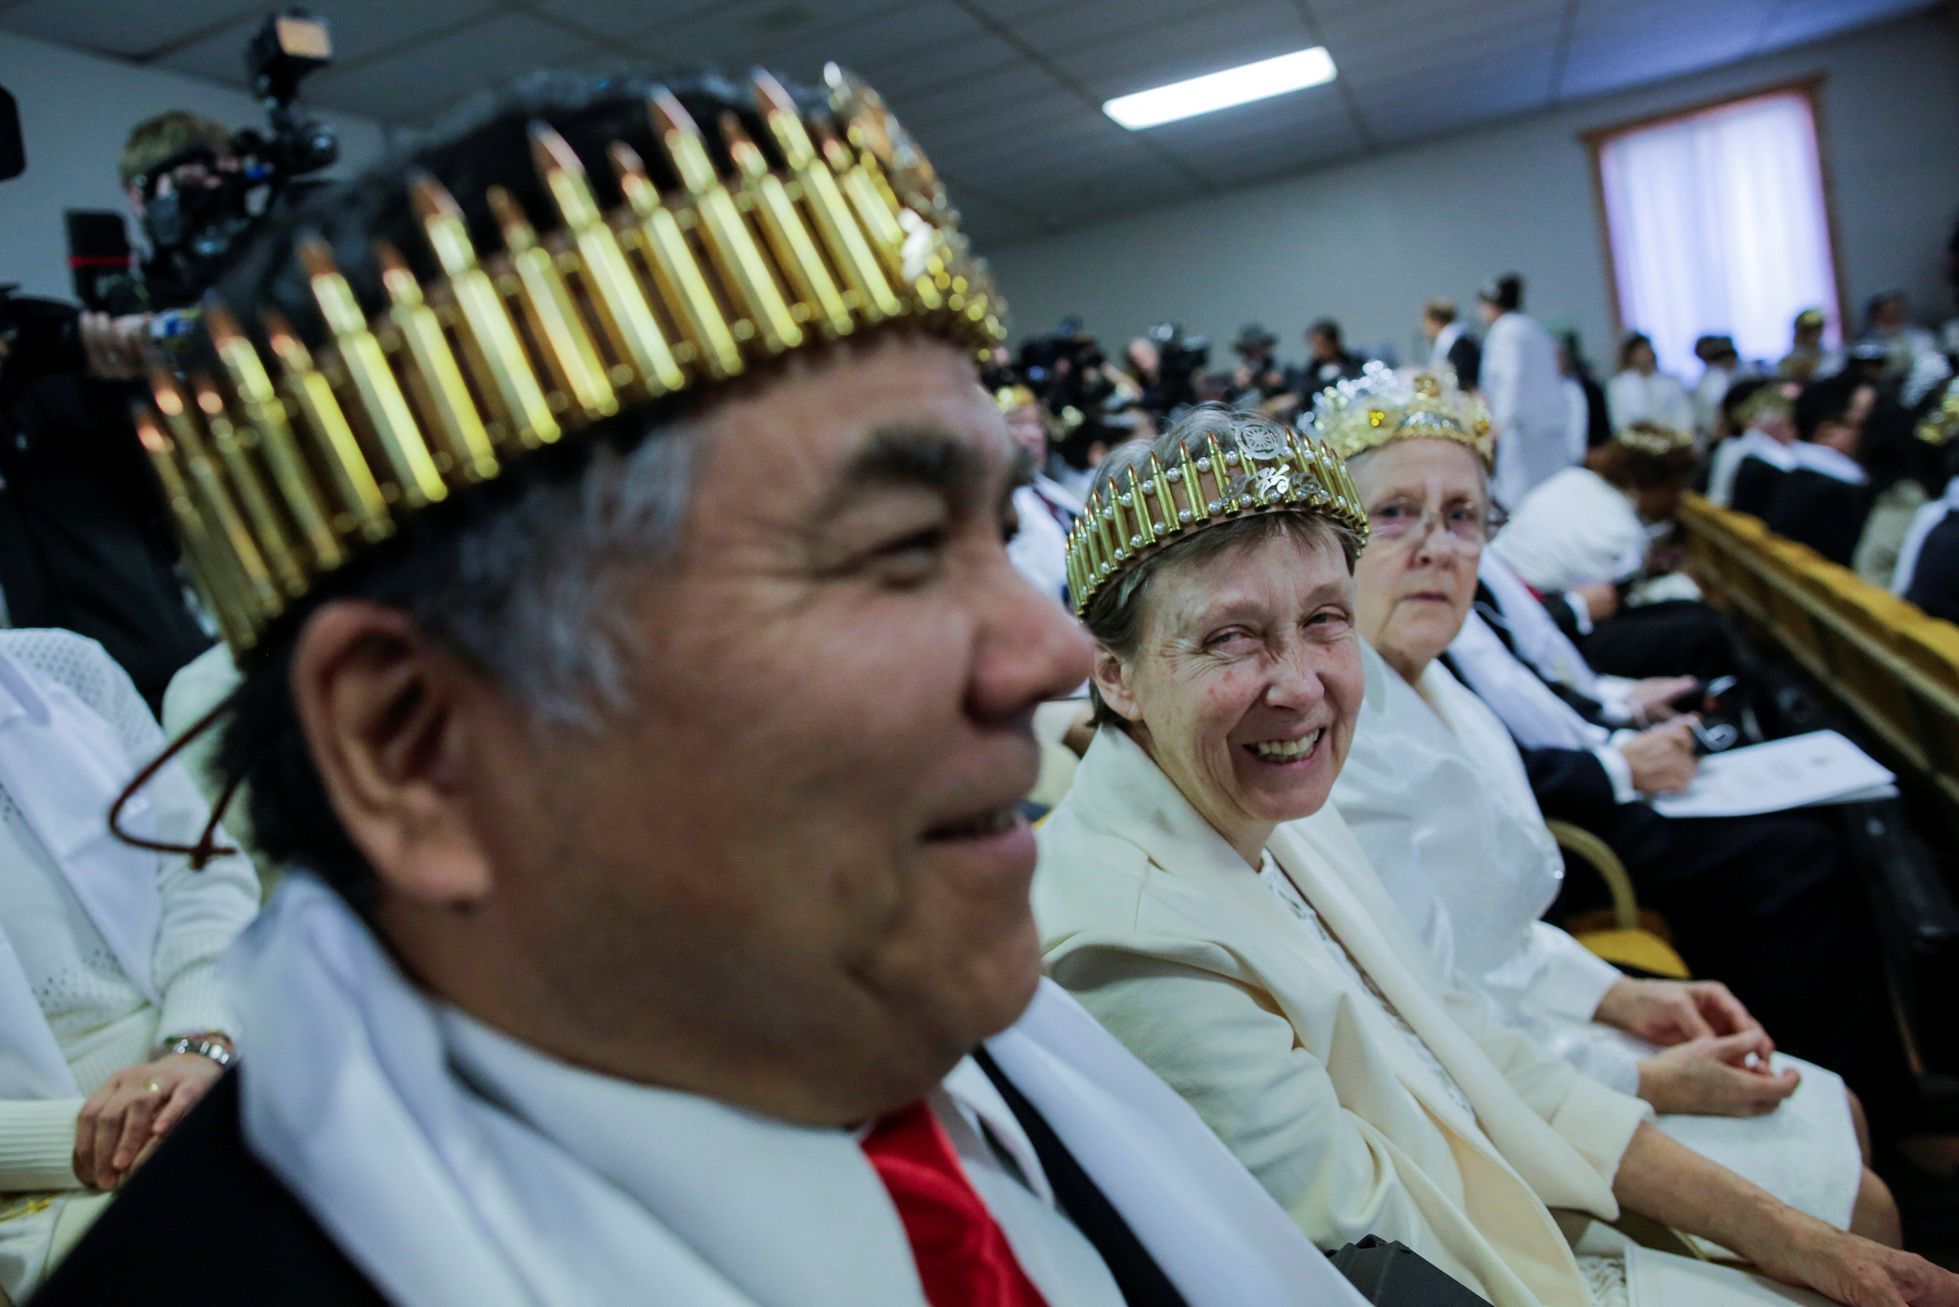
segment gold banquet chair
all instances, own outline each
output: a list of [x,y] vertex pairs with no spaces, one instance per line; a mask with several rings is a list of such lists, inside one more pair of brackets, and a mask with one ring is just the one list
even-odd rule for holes
[[1621,859],[1602,838],[1568,821],[1552,820],[1546,822],[1561,849],[1572,855],[1566,860],[1590,868],[1604,884],[1612,904],[1609,909],[1581,914],[1564,924],[1566,929],[1591,952],[1609,962],[1665,978],[1689,980],[1692,973],[1670,943],[1664,922],[1655,914],[1640,910],[1632,881]]

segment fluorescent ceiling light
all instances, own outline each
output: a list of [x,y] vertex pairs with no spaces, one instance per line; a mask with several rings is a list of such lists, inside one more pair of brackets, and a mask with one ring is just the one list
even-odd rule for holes
[[1112,99],[1102,105],[1103,112],[1130,131],[1142,129],[1319,85],[1333,80],[1337,71],[1325,47],[1313,47]]

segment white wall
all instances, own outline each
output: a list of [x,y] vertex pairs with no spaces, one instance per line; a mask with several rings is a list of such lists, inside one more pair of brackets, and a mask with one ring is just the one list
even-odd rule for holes
[[[135,66],[0,32],[0,83],[17,99],[27,157],[27,172],[0,185],[0,282],[18,282],[26,293],[72,298],[63,215],[66,209],[124,209],[116,166],[129,129],[144,118],[171,109],[188,109],[232,126],[263,126],[263,111],[248,93],[161,70]],[[339,130],[342,172],[377,158],[384,148],[384,129],[374,122],[335,112],[322,114]]]
[[1065,313],[1080,313],[1110,346],[1168,316],[1226,346],[1240,324],[1257,318],[1283,337],[1282,358],[1301,359],[1303,325],[1324,314],[1341,320],[1351,343],[1392,342],[1407,360],[1421,303],[1433,295],[1450,296],[1472,314],[1476,286],[1497,273],[1514,269],[1526,276],[1529,311],[1577,325],[1595,362],[1610,353],[1607,272],[1583,131],[1822,71],[1823,149],[1832,178],[1846,310],[1883,285],[1904,285],[1922,319],[1941,320],[1955,311],[1941,276],[1942,250],[1959,215],[1959,35],[1950,16],[1934,14],[1628,93],[1514,120],[1255,188],[1221,194],[988,251],[1011,308],[1017,334],[1047,330]]

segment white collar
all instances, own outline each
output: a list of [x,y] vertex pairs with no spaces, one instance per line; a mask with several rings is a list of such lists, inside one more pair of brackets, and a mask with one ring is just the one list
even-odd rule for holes
[[1809,441],[1799,441],[1789,447],[1796,466],[1847,485],[1860,486],[1868,484],[1868,473],[1855,459],[1834,448]]
[[1791,446],[1777,440],[1757,428],[1749,427],[1739,438],[1742,455],[1755,457],[1783,471],[1788,471],[1796,465],[1796,456]]

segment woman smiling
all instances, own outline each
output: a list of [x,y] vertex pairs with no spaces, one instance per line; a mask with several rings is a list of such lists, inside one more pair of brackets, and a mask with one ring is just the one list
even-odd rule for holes
[[1834,1230],[1682,1148],[1648,1125],[1646,1104],[1602,1086],[1488,1017],[1479,1001],[1440,980],[1337,814],[1325,805],[1352,743],[1365,680],[1350,574],[1368,522],[1343,465],[1326,447],[1249,415],[1200,409],[1150,445],[1119,450],[1104,463],[1070,543],[1070,591],[1097,644],[1092,686],[1099,729],[1070,790],[1043,830],[1034,899],[1051,973],[1189,1101],[1316,1242],[1332,1248],[1370,1232],[1400,1240],[1497,1304],[1580,1305],[1593,1295],[1551,1208],[1611,1219],[1624,1207],[1720,1242],[1775,1274],[1850,1301],[1959,1301],[1959,1282],[1921,1261]]

